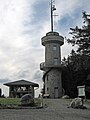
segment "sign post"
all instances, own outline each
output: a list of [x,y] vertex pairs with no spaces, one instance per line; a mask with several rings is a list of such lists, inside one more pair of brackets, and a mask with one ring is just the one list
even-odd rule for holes
[[78,90],[78,96],[80,97],[82,97],[80,96],[85,97],[85,85],[83,86],[77,86]]
[[82,104],[84,104],[84,99],[86,98],[85,95],[85,85],[81,86],[77,86],[78,92],[78,97],[82,98]]

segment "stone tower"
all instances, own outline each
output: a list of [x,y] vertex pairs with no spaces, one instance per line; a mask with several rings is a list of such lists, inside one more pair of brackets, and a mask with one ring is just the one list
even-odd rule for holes
[[60,46],[64,44],[64,38],[61,36],[60,36],[58,32],[53,32],[53,11],[56,10],[55,5],[54,6],[52,0],[51,1],[51,32],[49,32],[45,35],[47,36],[42,37],[41,40],[43,46],[45,46],[45,62],[42,62],[40,65],[40,69],[44,71],[43,74],[44,87],[45,91],[44,89],[45,94],[50,96],[50,98],[60,98],[62,95],[62,88],[61,73],[61,50]]
[[42,40],[42,45],[45,46],[45,62],[41,63],[40,65],[40,69],[44,71],[43,78],[44,83],[45,87],[45,94],[49,94],[50,96],[50,98],[60,98],[62,95],[62,88],[61,73],[61,53],[60,46],[64,44],[64,39],[63,37],[58,34],[60,33],[54,32],[49,32],[45,35],[47,36],[42,37],[41,42]]

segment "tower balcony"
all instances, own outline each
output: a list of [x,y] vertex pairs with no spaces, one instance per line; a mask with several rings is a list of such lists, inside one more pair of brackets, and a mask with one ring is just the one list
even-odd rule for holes
[[61,64],[56,64],[58,65],[52,64],[46,64],[46,68],[54,68],[61,69],[62,68]]
[[45,70],[46,66],[45,67],[45,62],[41,62],[43,63],[40,63],[40,70]]
[[53,68],[62,69],[62,65],[60,64],[55,65],[53,64],[47,64],[44,62],[43,61],[40,65],[40,70],[45,70],[49,68]]
[[60,46],[64,44],[64,38],[63,37],[58,34],[60,33],[54,32],[50,32],[45,35],[47,36],[42,37],[41,41],[43,46],[44,46],[48,43],[56,43],[60,44]]

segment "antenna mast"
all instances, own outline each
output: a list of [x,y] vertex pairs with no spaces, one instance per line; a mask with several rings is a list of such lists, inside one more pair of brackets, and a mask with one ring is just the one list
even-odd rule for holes
[[56,10],[55,5],[53,5],[53,2],[56,2],[51,0],[51,30],[53,33],[53,18],[54,14],[53,16],[53,11]]

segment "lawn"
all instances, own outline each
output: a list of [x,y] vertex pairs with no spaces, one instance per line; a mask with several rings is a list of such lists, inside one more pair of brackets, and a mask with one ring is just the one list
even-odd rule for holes
[[34,101],[36,106],[40,106],[41,104],[41,99],[39,98],[35,98],[35,100]]
[[20,105],[21,103],[20,102],[20,98],[0,98],[0,104],[9,105]]
[[87,99],[85,103],[89,104],[90,106],[90,99],[88,99],[88,101]]
[[[21,98],[0,98],[0,104],[5,105],[20,105],[21,104],[20,99]],[[36,106],[40,106],[41,102],[42,101],[38,98],[36,98],[34,99],[35,105]]]

